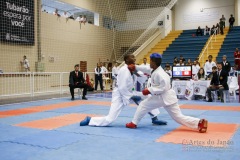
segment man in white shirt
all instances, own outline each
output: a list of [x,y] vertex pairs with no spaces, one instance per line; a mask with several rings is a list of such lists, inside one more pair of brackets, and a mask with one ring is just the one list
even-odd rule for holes
[[103,88],[106,89],[106,85],[105,84],[106,82],[109,78],[108,74],[107,76],[108,72],[108,71],[106,67],[105,68],[105,63],[104,65],[101,61],[100,64],[100,66],[102,71],[103,77]]
[[81,15],[77,17],[76,20],[76,21],[81,22],[82,16],[83,15]]
[[185,65],[182,59],[181,60],[180,58],[179,63],[176,64],[176,66],[185,66]]
[[24,67],[24,71],[26,72],[30,71],[30,67],[29,62],[26,56],[24,54],[22,63]]
[[[143,58],[143,63],[139,66],[146,67],[144,68],[150,69],[150,65],[151,64],[147,63],[147,58]],[[144,89],[146,87],[147,81],[149,77],[148,75],[142,75],[145,76],[146,80],[146,82],[141,84],[141,88]]]
[[81,20],[81,23],[84,23],[84,26],[87,21],[86,15],[84,15]]
[[166,64],[165,68],[165,72],[172,78],[172,72],[171,68],[169,64]]
[[102,62],[100,62],[100,66],[102,70],[103,75],[104,74],[107,74],[108,72],[107,68],[104,66]]
[[193,76],[197,74],[200,68],[199,64],[198,66],[197,63],[198,62],[194,61],[192,67],[192,74]]
[[212,55],[209,55],[208,57],[208,61],[206,62],[204,66],[205,74],[206,75],[210,75],[208,74],[212,73],[212,67],[217,65],[216,64],[213,60],[212,62]]
[[142,62],[141,66],[145,66],[150,68],[150,64],[148,63],[147,62],[147,58],[143,58],[143,64]]
[[206,34],[210,35],[211,34],[210,29],[207,25],[206,28],[204,30],[204,35],[208,35]]
[[69,17],[67,14],[66,10],[63,15],[62,16],[62,17],[67,18]]
[[116,85],[116,82],[119,68],[118,65],[118,63],[115,63],[114,67],[112,69],[112,78],[113,80],[112,85],[112,89],[114,89]]
[[100,83],[100,87],[102,92],[103,92],[103,82],[102,77],[103,79],[103,71],[99,63],[98,62],[97,66],[94,71],[95,71],[95,93],[97,91],[98,87],[98,81]]

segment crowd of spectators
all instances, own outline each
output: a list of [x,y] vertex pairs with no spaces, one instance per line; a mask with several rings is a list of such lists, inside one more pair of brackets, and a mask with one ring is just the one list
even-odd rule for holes
[[[238,65],[236,62],[240,62],[240,60],[237,59],[235,63],[232,67],[230,63],[227,59],[227,56],[223,54],[222,61],[218,62],[217,61],[213,61],[213,59],[212,55],[209,55],[208,58],[205,63],[201,66],[199,62],[199,58],[197,58],[193,61],[190,60],[192,59],[188,59],[187,62],[184,57],[181,54],[180,57],[174,57],[173,64],[172,66],[192,66],[192,71],[193,79],[197,80],[201,79],[202,80],[210,80],[212,75],[211,75],[213,71],[214,67],[216,67],[218,63],[221,63],[222,65],[222,69],[226,71],[230,76],[236,76],[236,72],[240,69],[238,69]],[[171,70],[172,68],[170,64],[171,63],[166,63],[165,67],[164,68],[167,73],[171,76],[172,72]],[[239,56],[240,58],[240,53],[237,48],[236,51],[234,53],[235,56]]]
[[[53,13],[53,15],[58,16],[56,17],[61,17],[66,18],[66,20],[70,19],[80,22],[78,23],[83,23],[85,26],[85,22],[86,24],[87,22],[91,24],[92,23],[91,21],[87,21],[87,16],[85,15],[78,15],[75,19],[74,16],[72,14],[66,11],[63,11],[63,14],[60,14],[58,9],[55,9]],[[45,10],[42,11],[47,13],[49,13]]]
[[[211,94],[210,95],[211,91],[218,91],[217,93],[218,99],[222,102],[224,102],[223,95],[223,91],[229,89],[228,86],[227,82],[228,80],[228,76],[237,77],[238,73],[238,65],[234,63],[233,67],[228,60],[226,55],[223,55],[222,60],[218,62],[217,61],[213,61],[213,56],[211,55],[208,56],[208,60],[201,66],[197,57],[193,62],[189,59],[186,61],[184,57],[181,54],[180,57],[174,57],[173,64],[173,66],[192,66],[192,80],[197,81],[201,81],[210,80],[210,86],[208,86],[207,90],[206,97],[203,97],[199,95],[194,95],[195,100],[199,99],[208,97],[207,98],[208,103],[213,101]],[[164,70],[171,78],[172,76],[172,72],[171,68],[172,68],[169,63],[166,63]],[[239,55],[240,58],[240,53],[237,48],[234,54],[235,55]]]
[[[226,19],[223,14],[222,16],[219,20],[219,24],[218,22],[217,24],[212,26],[211,28],[207,26],[203,29],[202,30],[200,26],[199,26],[196,31],[196,36],[210,35],[217,34],[215,35],[219,34],[223,35],[224,34],[224,30],[226,21]],[[236,19],[232,16],[234,15],[230,15],[229,22],[229,30],[231,30],[234,24],[235,20]]]

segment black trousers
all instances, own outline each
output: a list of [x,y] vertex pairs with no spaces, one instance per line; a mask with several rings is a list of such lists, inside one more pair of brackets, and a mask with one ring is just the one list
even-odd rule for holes
[[233,27],[233,23],[230,23],[229,28],[230,31]]
[[88,85],[84,83],[79,83],[76,85],[69,84],[70,90],[70,92],[73,99],[74,97],[74,89],[77,88],[83,88],[83,95],[82,95],[84,98],[87,93]]
[[99,75],[95,74],[95,90],[97,90],[98,86],[98,82],[100,83],[100,87],[102,91],[103,89],[103,85],[102,74]]
[[207,90],[209,100],[210,99],[212,99],[211,95],[211,91],[214,91],[219,90],[220,98],[223,99],[223,92],[224,88],[223,87],[213,86],[212,87],[208,87]]
[[223,27],[220,27],[220,32],[222,36],[224,34]]
[[196,32],[196,35],[199,36],[199,35],[203,36],[203,33],[201,32]]

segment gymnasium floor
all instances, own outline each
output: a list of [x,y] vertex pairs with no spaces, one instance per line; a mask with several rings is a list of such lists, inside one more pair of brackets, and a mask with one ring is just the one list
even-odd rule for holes
[[190,160],[239,160],[240,154],[240,131],[239,127],[240,121],[240,103],[227,103],[225,104],[217,102],[209,103],[201,101],[190,101],[180,100],[179,102],[184,114],[201,118],[205,118],[209,120],[209,128],[207,133],[203,134],[181,126],[171,119],[164,109],[160,109],[161,113],[160,118],[167,121],[169,125],[163,126],[153,126],[148,115],[140,123],[138,129],[129,129],[125,128],[125,124],[131,120],[136,109],[136,105],[132,104],[123,110],[118,119],[110,127],[90,127],[88,126],[80,127],[79,123],[86,115],[95,116],[107,115],[109,109],[111,98],[111,93],[96,94],[88,95],[89,101],[84,101],[80,100],[70,101],[70,97],[5,105],[0,105],[0,159],[3,160],[92,160],[174,160],[181,160],[185,159]]

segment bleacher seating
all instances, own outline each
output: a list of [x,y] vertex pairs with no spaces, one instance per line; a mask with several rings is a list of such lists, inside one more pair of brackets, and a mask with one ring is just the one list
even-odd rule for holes
[[170,63],[170,65],[172,65],[174,57],[178,57],[179,58],[181,54],[185,59],[187,61],[188,59],[192,59],[190,60],[193,61],[198,57],[202,50],[209,37],[210,36],[192,36],[196,34],[196,29],[193,30],[184,30],[179,37],[175,39],[171,45],[163,52],[163,58],[162,67],[164,67],[166,63]]
[[221,60],[222,62],[222,57],[223,55],[227,55],[227,58],[231,65],[232,67],[234,64],[234,53],[236,48],[239,48],[240,50],[240,39],[239,41],[240,33],[240,26],[236,26],[230,31],[229,32],[226,37],[221,48],[219,53],[216,59],[220,62]]

